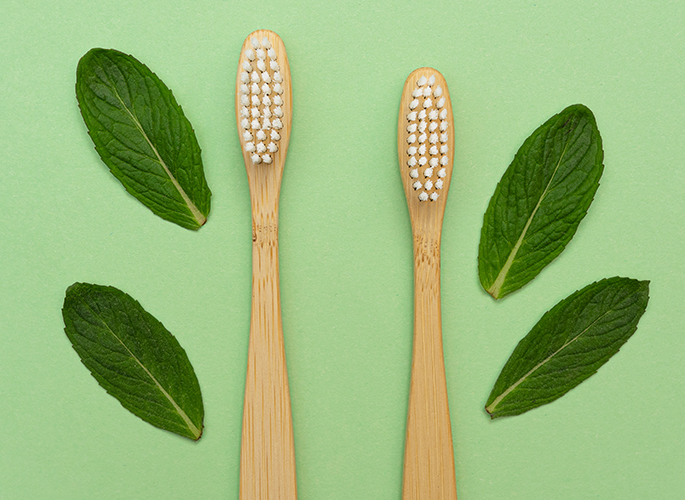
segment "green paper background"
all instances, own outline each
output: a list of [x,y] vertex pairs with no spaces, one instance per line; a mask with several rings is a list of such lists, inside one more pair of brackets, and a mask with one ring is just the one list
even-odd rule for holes
[[[281,194],[281,292],[294,417],[300,500],[399,500],[411,357],[413,284],[410,226],[397,165],[396,138],[398,106],[404,79],[417,66],[436,66],[449,82],[455,115],[456,160],[444,224],[442,272],[443,333],[460,500],[512,499],[541,500],[684,498],[685,494],[685,343],[684,339],[685,155],[685,2],[556,1],[410,2],[220,1],[79,1],[3,0],[0,18],[0,499],[237,499],[243,389],[250,315],[251,229],[248,187],[235,126],[233,96],[239,49],[252,29],[273,28],[286,42],[293,77],[294,125]],[[74,92],[76,61],[92,47],[114,48],[134,55],[156,72],[173,91],[197,133],[214,202],[208,223],[197,234],[159,219],[126,193],[97,157],[79,113]],[[482,216],[498,181],[524,139],[551,115],[577,101],[593,109],[604,141],[605,170],[595,201],[567,250],[524,289],[496,303],[479,287],[476,260]],[[113,285],[132,295],[178,337],[194,366],[204,394],[206,431],[198,444],[156,429],[131,415],[101,389],[80,362],[64,334],[60,311],[66,287],[77,281]],[[510,351],[547,309],[574,291],[598,279],[617,275],[651,280],[651,301],[634,337],[595,376],[554,403],[520,416],[491,422],[482,407]]]

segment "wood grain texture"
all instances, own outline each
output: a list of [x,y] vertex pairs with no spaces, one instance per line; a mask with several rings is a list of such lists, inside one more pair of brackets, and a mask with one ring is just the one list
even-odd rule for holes
[[[281,180],[288,147],[292,118],[292,97],[290,72],[284,44],[278,35],[268,30],[257,30],[247,37],[241,51],[240,65],[243,61],[245,51],[251,47],[251,39],[261,40],[266,37],[277,54],[283,81],[283,127],[280,131],[279,150],[273,154],[273,164],[254,164],[245,148],[245,141],[242,137],[240,91],[242,69],[239,65],[236,89],[236,117],[250,188],[253,224],[253,263],[252,308],[243,418],[240,471],[240,500],[295,500],[297,496],[293,428],[281,315],[278,262],[278,209]],[[263,112],[264,105],[258,107]]]
[[[442,224],[454,157],[454,139],[452,109],[446,82],[439,72],[431,68],[421,68],[408,75],[401,100],[398,127],[398,154],[401,174],[412,224],[415,278],[415,309],[413,357],[405,449],[403,485],[403,500],[456,500],[456,481],[451,427],[443,356],[440,294],[440,249]],[[415,99],[412,95],[422,77],[428,78],[435,76],[433,90],[441,86],[445,99],[446,119],[448,136],[444,143],[441,139],[438,144],[447,146],[447,164],[441,164],[445,169],[445,177],[424,176],[425,168],[419,168],[420,182],[444,180],[441,190],[429,189],[428,193],[439,192],[439,198],[421,202],[413,185],[418,180],[409,176],[413,167],[407,163],[412,156],[407,150],[413,144],[407,126],[413,122],[408,117],[411,102]],[[418,109],[424,108],[422,97]]]

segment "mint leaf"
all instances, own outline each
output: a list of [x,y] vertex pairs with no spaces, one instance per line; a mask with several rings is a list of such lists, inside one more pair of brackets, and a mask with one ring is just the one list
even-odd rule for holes
[[65,332],[82,361],[102,387],[127,409],[150,424],[194,440],[199,439],[202,433],[204,412],[200,388],[193,369],[185,352],[171,333],[133,298],[116,288],[83,283],[76,283],[67,289],[62,312],[65,324]]
[[505,365],[495,384],[486,404],[486,411],[494,418],[520,414],[555,400],[591,376],[618,351],[636,330],[638,321],[645,311],[648,302],[649,282],[626,278],[614,277],[591,284],[569,296],[544,315],[527,336],[522,339]]
[[127,191],[160,217],[186,228],[196,230],[204,224],[210,209],[211,193],[205,181],[200,149],[192,127],[168,87],[144,65],[131,56],[115,50],[92,49],[78,62],[76,92],[81,113],[97,151],[114,176],[123,184]]
[[520,288],[530,281],[548,264],[559,255],[572,238],[592,201],[603,170],[603,154],[601,138],[592,112],[585,106],[578,104],[570,106],[548,120],[525,141],[499,183],[485,213],[479,248],[479,275],[482,287],[496,299],[504,296]]

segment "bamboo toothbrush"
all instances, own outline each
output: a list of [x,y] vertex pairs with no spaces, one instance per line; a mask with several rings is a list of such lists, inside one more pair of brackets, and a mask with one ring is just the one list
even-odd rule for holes
[[454,157],[454,137],[451,104],[445,78],[433,68],[420,68],[411,73],[405,83],[400,106],[398,129],[398,153],[401,176],[407,200],[413,236],[415,289],[413,358],[404,461],[403,500],[456,500],[456,484],[452,438],[443,356],[440,293],[440,249],[442,224]]
[[240,471],[240,500],[296,500],[297,494],[292,419],[281,317],[278,266],[278,216],[280,185],[288,147],[292,120],[292,100],[290,71],[284,44],[278,35],[268,30],[258,30],[248,36],[241,49],[236,89],[236,116],[251,195],[253,233],[253,257],[252,310],[243,417]]

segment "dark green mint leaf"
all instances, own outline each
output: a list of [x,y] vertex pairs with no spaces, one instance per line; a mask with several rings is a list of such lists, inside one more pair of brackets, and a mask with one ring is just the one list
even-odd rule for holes
[[525,141],[499,183],[485,213],[479,248],[479,275],[482,287],[496,299],[504,296],[520,288],[530,281],[548,264],[559,255],[572,238],[592,201],[603,171],[603,154],[601,138],[592,112],[585,106],[578,104],[570,106],[548,120]]
[[76,283],[67,289],[62,312],[65,324],[65,332],[82,361],[102,387],[127,409],[142,419],[158,427],[195,440],[199,439],[202,433],[204,411],[200,388],[193,369],[184,350],[172,334],[134,299],[116,288],[82,283]]
[[486,403],[486,409],[493,418],[520,414],[555,400],[591,376],[618,351],[636,330],[638,321],[645,311],[648,302],[649,282],[626,278],[614,277],[591,284],[569,296],[545,314],[526,337],[522,339],[505,365]]
[[81,112],[97,151],[114,176],[123,184],[127,191],[160,217],[186,228],[196,230],[204,224],[210,209],[211,193],[205,180],[200,149],[192,127],[168,87],[148,68],[133,57],[115,50],[92,49],[80,59],[77,70],[76,94]]

